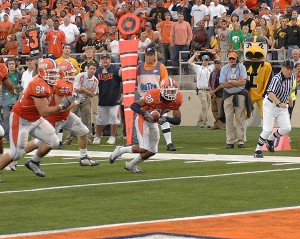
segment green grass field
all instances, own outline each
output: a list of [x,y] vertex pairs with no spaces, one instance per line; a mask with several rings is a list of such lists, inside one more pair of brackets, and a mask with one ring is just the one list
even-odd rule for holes
[[[124,159],[118,160],[113,165],[109,164],[107,158],[98,158],[101,162],[100,166],[92,168],[86,167],[79,167],[78,158],[48,157],[43,160],[41,167],[46,173],[46,178],[39,178],[23,166],[25,159],[21,159],[18,172],[4,171],[0,177],[3,181],[0,185],[1,214],[0,219],[0,235],[6,234],[99,225],[118,223],[214,214],[293,206],[300,205],[299,164],[277,164],[264,162],[242,163],[234,164],[222,161],[189,161],[188,154],[186,160],[152,160],[141,165],[145,173],[135,174],[124,170]],[[225,131],[200,129],[195,127],[172,127],[174,143],[178,150],[173,153],[190,154],[211,154],[252,155],[260,132],[260,128],[249,128],[248,133],[247,149],[225,149]],[[300,144],[299,129],[293,129],[290,135],[292,140],[292,151],[269,153],[264,153],[266,159],[269,155],[283,156],[300,156],[299,148]],[[112,151],[114,146],[105,145],[105,138],[101,146],[91,145],[88,150]],[[165,143],[161,138],[160,147],[160,153],[167,153]],[[64,150],[77,150],[76,145],[64,146]],[[124,140],[118,139],[117,144],[125,144]]]

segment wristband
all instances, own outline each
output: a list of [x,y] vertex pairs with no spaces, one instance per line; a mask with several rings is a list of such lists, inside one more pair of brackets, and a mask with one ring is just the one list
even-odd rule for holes
[[61,104],[58,105],[61,111],[63,108]]
[[279,103],[275,105],[278,107],[280,107],[280,104],[283,102],[279,102]]

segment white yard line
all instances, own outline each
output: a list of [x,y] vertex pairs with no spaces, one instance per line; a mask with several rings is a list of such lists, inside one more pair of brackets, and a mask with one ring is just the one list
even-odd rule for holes
[[21,190],[1,191],[0,194],[26,193],[27,192],[38,192],[42,191],[59,190],[73,188],[79,188],[97,186],[119,185],[126,184],[134,184],[138,183],[157,182],[164,181],[181,180],[192,179],[207,178],[224,177],[240,175],[258,174],[263,173],[277,172],[296,171],[300,170],[300,168],[290,168],[286,169],[276,169],[270,170],[248,171],[244,172],[226,173],[221,174],[203,175],[188,176],[176,177],[165,178],[149,179],[133,180],[129,181],[125,181],[109,182],[103,183],[83,184],[73,185],[61,186],[51,187]]

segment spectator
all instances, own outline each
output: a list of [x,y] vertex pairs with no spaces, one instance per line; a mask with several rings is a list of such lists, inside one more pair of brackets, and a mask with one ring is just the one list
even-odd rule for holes
[[97,34],[97,40],[101,40],[102,36],[102,34],[107,34],[109,33],[109,29],[105,23],[104,20],[103,16],[99,16],[98,19],[97,26],[95,27],[95,31]]
[[286,33],[287,33],[286,37],[287,49],[287,58],[290,59],[292,58],[291,52],[295,49],[298,49],[300,45],[300,28],[297,24],[296,26],[297,20],[296,16],[291,19],[291,26],[286,29]]
[[193,37],[191,47],[191,52],[200,51],[204,51],[204,50],[209,48],[209,44],[210,42],[208,30],[205,27],[205,22],[204,20],[200,20],[197,24],[197,28],[194,28],[193,31]]
[[212,129],[226,129],[226,127],[224,123],[220,121],[219,116],[220,118],[221,106],[222,102],[223,90],[220,85],[219,81],[221,68],[221,63],[220,59],[216,58],[214,61],[214,69],[210,75],[209,80],[209,84],[208,84],[211,90],[210,92],[211,96],[211,109],[215,120],[214,125]]
[[104,22],[107,26],[108,27],[110,32],[112,32],[114,27],[117,25],[117,22],[113,13],[107,9],[107,4],[106,2],[102,2],[102,17],[104,18]]
[[31,81],[33,77],[37,74],[36,69],[37,60],[33,58],[29,55],[28,57],[27,55],[26,62],[27,70],[24,72],[23,73],[21,79],[21,84],[23,88],[23,92],[24,91],[26,90],[28,85]]
[[[189,47],[192,39],[192,30],[190,25],[188,22],[184,21],[183,13],[178,13],[178,22],[175,22],[173,26],[172,26],[170,39],[171,45],[172,48],[173,46],[173,60],[172,64],[176,69],[174,70],[174,74],[179,74],[179,70],[178,68],[180,67],[179,62],[179,51],[189,51]],[[184,62],[188,62],[188,55],[189,54],[185,53],[181,55]],[[189,74],[188,65],[184,63],[183,69],[184,67],[184,72],[185,74]]]
[[223,0],[220,4],[224,6],[227,12],[227,15],[231,15],[232,13],[235,9],[235,8],[233,4],[230,0]]
[[63,49],[63,45],[66,41],[65,33],[61,30],[59,29],[59,25],[60,25],[58,20],[55,20],[54,24],[54,28],[49,30],[46,34],[45,40],[44,43],[47,43],[48,47],[48,54],[52,54],[54,57],[56,59],[62,56],[63,52],[62,47]]
[[238,16],[239,21],[242,21],[244,18],[244,10],[248,10],[247,6],[246,5],[246,0],[240,0],[239,2],[239,6],[232,12],[232,16],[234,14]]
[[[9,141],[9,115],[12,108],[15,103],[18,99],[18,95],[14,94],[10,92],[6,85],[6,81],[2,81],[2,91],[6,91],[6,92],[2,107],[2,117],[3,115],[2,125],[5,133],[3,137],[4,141]],[[15,58],[9,58],[7,59],[6,63],[8,67],[8,75],[9,79],[13,86],[17,86],[21,81],[21,73],[18,72],[16,67],[16,63],[14,59]]]
[[115,63],[120,63],[120,53],[118,37],[118,33],[114,34],[111,34],[110,37],[110,42],[107,46],[107,49],[110,53],[111,51],[111,61]]
[[207,19],[208,21],[208,9],[203,3],[202,5],[202,0],[196,0],[195,4],[191,9],[191,25],[193,28],[197,28],[197,23],[202,20],[206,21]]
[[210,37],[214,36],[214,28],[215,22],[218,18],[222,18],[221,19],[226,17],[226,10],[224,6],[220,4],[219,5],[219,0],[214,0],[212,4],[208,7],[209,18],[209,22],[208,27],[209,25],[209,31]]
[[98,108],[96,122],[96,136],[94,139],[93,144],[100,144],[100,138],[105,125],[110,125],[110,129],[111,134],[106,144],[115,144],[116,137],[117,125],[121,123],[118,117],[121,93],[121,84],[122,80],[121,75],[121,71],[119,67],[115,65],[111,65],[110,56],[108,52],[104,52],[101,56],[101,66],[99,66],[97,70],[96,75],[99,80],[99,95]]
[[155,31],[153,37],[154,35],[154,40],[146,47],[149,47],[154,48],[156,56],[158,61],[161,62],[163,60],[162,47],[162,41],[161,43],[160,35],[158,31]]
[[14,56],[18,54],[18,47],[19,43],[16,38],[15,34],[12,34],[7,37],[6,47],[5,45],[5,48],[8,56],[9,55],[14,55]]
[[58,63],[64,60],[65,59],[71,62],[76,70],[77,72],[76,71],[77,75],[80,71],[80,68],[79,68],[77,60],[74,58],[70,57],[71,50],[71,46],[70,45],[66,43],[67,44],[63,44],[62,56],[54,61],[56,61],[56,63]]
[[214,65],[209,65],[209,62],[210,58],[208,55],[204,55],[201,57],[202,63],[202,65],[198,65],[194,63],[195,58],[200,56],[200,52],[197,50],[194,54],[188,61],[189,66],[195,71],[196,75],[196,79],[197,83],[196,92],[199,97],[201,103],[199,108],[200,112],[197,124],[200,128],[209,128],[211,127],[208,122],[209,110],[211,102],[211,98],[209,84],[208,86],[209,81],[209,77],[211,73],[214,69]]
[[238,55],[242,55],[243,50],[242,39],[243,32],[240,28],[240,24],[237,22],[235,22],[233,26],[233,30],[231,31],[229,36],[230,48],[231,51],[236,51],[240,54]]
[[165,20],[165,18],[164,14],[167,12],[169,12],[167,8],[162,7],[162,0],[157,0],[156,5],[157,6],[150,11],[149,20],[152,24],[154,30],[156,30],[156,25],[161,22]]
[[278,6],[274,6],[273,11],[274,14],[278,21],[280,20],[280,16],[282,16],[282,14],[280,12],[280,7]]
[[69,16],[65,16],[63,19],[63,24],[60,25],[59,28],[61,30],[65,33],[66,41],[66,43],[70,45],[71,47],[71,52],[74,53],[76,48],[76,43],[80,37],[80,33],[76,25],[75,25],[70,22],[70,18]]
[[25,0],[24,3],[22,3],[20,8],[21,12],[26,10],[31,11],[34,7],[34,6],[31,0]]
[[[88,39],[88,44],[86,45],[91,46],[94,48],[95,53],[98,53],[101,47],[101,43],[100,40],[97,39],[97,34],[94,30],[94,32],[92,32],[91,37],[92,38]],[[98,56],[96,56],[97,61],[98,60]]]
[[17,17],[15,17],[8,32],[8,36],[10,34],[15,34],[18,30],[19,25],[21,25],[20,19]]
[[280,22],[280,27],[275,30],[274,34],[274,38],[273,45],[271,48],[271,50],[279,49],[280,50],[275,52],[277,52],[277,56],[275,59],[282,61],[285,59],[286,59],[286,51],[287,47],[286,43],[287,35],[287,25],[288,21],[286,18],[282,18],[282,19]]
[[[80,36],[80,38],[76,44],[76,53],[82,53],[86,50],[85,49],[88,45],[88,37],[86,33],[81,33]],[[77,58],[80,59],[81,57],[81,55],[78,55]]]
[[221,30],[220,28],[217,32],[217,36],[219,47],[218,47],[221,52],[221,59],[222,61],[226,61],[227,60],[227,56],[228,52],[229,51],[231,46],[230,41],[230,31],[228,27],[227,26],[227,22],[224,18],[222,21],[221,19]]
[[145,32],[144,32],[142,33],[141,34],[140,39],[138,45],[139,59],[140,61],[144,61],[144,54],[143,54],[146,48],[151,42],[152,41],[148,38],[147,37]]
[[160,34],[161,38],[162,45],[163,61],[162,61],[165,66],[169,65],[168,64],[168,60],[173,59],[173,51],[170,45],[170,35],[172,27],[174,23],[175,22],[171,21],[171,16],[169,12],[166,12],[165,15],[165,21],[163,21],[157,25],[157,28]]
[[152,29],[152,24],[149,22],[147,22],[146,25],[146,31],[142,32],[146,34],[146,38],[150,39],[152,42],[154,39],[154,35],[153,37],[154,31]]
[[12,25],[13,24],[9,21],[8,14],[4,14],[3,16],[3,20],[4,21],[0,22],[0,37],[5,37],[5,39],[8,35],[8,33]]
[[79,31],[80,33],[80,34],[84,32],[82,23],[82,19],[81,16],[76,16],[75,21],[75,23],[74,23]]
[[244,131],[245,109],[245,103],[247,91],[245,90],[245,86],[247,78],[247,74],[245,66],[238,62],[238,54],[234,52],[229,52],[228,57],[229,63],[222,67],[219,81],[223,89],[224,109],[226,120],[226,149],[234,148],[235,141],[240,149],[245,147],[244,140]]
[[[94,76],[97,68],[98,67],[94,62],[90,62],[88,66],[88,68],[87,72],[83,72],[76,75],[74,85],[74,92],[85,97],[85,102],[78,105],[71,110],[74,114],[78,115],[80,111],[80,113],[81,119],[83,124],[88,127],[89,131],[88,138],[88,142],[91,143],[92,136],[91,115],[91,98],[98,94],[98,79]],[[69,145],[72,143],[73,135],[71,131],[70,133],[67,137],[64,142],[64,145]]]
[[94,9],[90,9],[88,17],[86,17],[83,21],[83,25],[82,27],[85,32],[86,33],[88,38],[91,38],[91,34],[95,29],[98,23],[98,19],[95,15],[95,11]]
[[297,64],[300,63],[300,59],[299,56],[300,58],[300,53],[299,49],[294,49],[292,52],[292,60],[294,63],[295,66]]
[[10,22],[13,22],[14,17],[18,17],[20,20],[22,17],[21,10],[19,8],[18,4],[16,2],[12,2],[12,6],[10,10],[9,19]]
[[192,27],[191,19],[192,21],[191,12],[193,5],[188,1],[190,0],[183,0],[183,3],[182,4],[178,3],[176,4],[172,7],[172,11],[183,12],[184,17],[184,21],[190,22],[188,23],[191,24]]
[[249,27],[249,32],[253,34],[254,29],[255,31],[256,25],[255,20],[251,18],[250,19],[250,14],[249,10],[245,10],[243,11],[244,19],[240,21],[240,23],[241,27],[245,26],[245,25]]

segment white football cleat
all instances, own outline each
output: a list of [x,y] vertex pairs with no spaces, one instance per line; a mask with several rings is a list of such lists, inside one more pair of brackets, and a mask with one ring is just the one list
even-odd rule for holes
[[115,150],[113,151],[109,158],[109,162],[112,164],[114,163],[116,159],[122,155],[120,152],[120,148],[123,146],[116,146]]
[[100,144],[101,140],[100,137],[95,137],[93,141],[93,144]]
[[110,136],[107,142],[107,144],[114,145],[116,140],[114,136]]
[[143,172],[141,168],[136,165],[135,165],[132,167],[129,166],[129,162],[126,162],[125,164],[125,168],[126,170],[131,171],[135,173],[142,173]]

